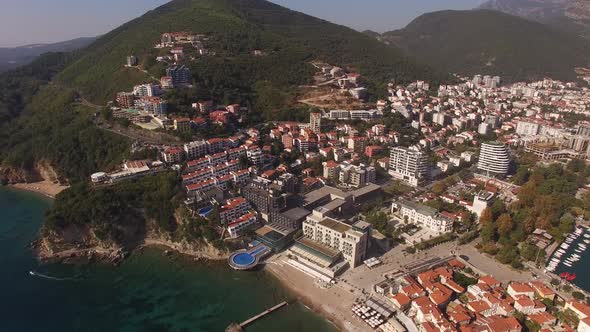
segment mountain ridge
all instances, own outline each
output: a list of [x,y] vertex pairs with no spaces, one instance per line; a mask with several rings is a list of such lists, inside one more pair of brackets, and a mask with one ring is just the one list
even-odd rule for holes
[[14,47],[4,47],[0,48],[0,72],[13,69],[30,63],[44,53],[53,52],[71,52],[86,47],[98,37],[81,37],[75,39],[53,43],[42,43],[32,44]]
[[[234,70],[238,63],[242,68],[233,73],[239,76],[242,71],[268,62],[264,67],[277,69],[280,65],[293,72],[301,71],[309,61],[318,59],[358,71],[385,91],[385,83],[393,78],[403,82],[423,78],[438,81],[448,79],[447,75],[437,72],[406,57],[401,50],[381,44],[357,31],[262,0],[175,0],[145,14],[106,34],[81,52],[81,56],[58,76],[58,80],[70,86],[79,86],[82,92],[93,101],[105,102],[113,98],[116,92],[147,79],[145,75],[122,68],[125,56],[135,53],[141,57],[143,63],[150,74],[158,78],[163,71],[148,60],[156,54],[153,46],[164,32],[187,31],[208,35],[215,46],[217,53],[225,56],[199,58],[191,66],[198,80],[211,81],[215,79],[205,76],[222,63],[230,68],[219,68],[220,71]],[[267,81],[276,86],[296,85],[308,83],[298,75],[287,84],[275,81],[286,75],[265,75],[256,71],[253,78],[244,78],[243,88],[253,87],[257,82]],[[268,56],[255,59],[249,58],[247,53],[255,48],[270,50]],[[111,82],[104,82],[105,77]]]
[[566,80],[576,80],[576,75],[573,69],[589,65],[586,58],[590,53],[590,43],[584,39],[575,35],[554,29],[544,24],[496,11],[486,10],[475,10],[457,11],[449,10],[425,14],[417,18],[403,29],[385,33],[381,37],[387,42],[395,45],[406,51],[408,55],[415,56],[418,60],[441,70],[467,75],[482,74],[490,74],[499,75],[510,81],[538,79],[546,76]]
[[553,28],[575,33],[590,40],[590,2],[583,0],[489,0],[478,7],[481,9],[486,9],[499,11],[550,25]]

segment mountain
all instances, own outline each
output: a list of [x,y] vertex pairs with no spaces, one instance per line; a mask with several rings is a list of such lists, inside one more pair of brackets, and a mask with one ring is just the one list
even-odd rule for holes
[[482,4],[479,8],[500,11],[509,14],[518,16],[550,25],[558,29],[576,33],[586,38],[590,38],[590,2],[583,0],[491,0]]
[[87,46],[94,41],[97,37],[85,37],[62,42],[47,44],[35,44],[22,46],[11,48],[0,48],[0,72],[16,68],[27,64],[31,62],[43,53],[54,52],[69,52],[83,48]]
[[[385,84],[393,78],[401,82],[422,79],[437,82],[449,78],[404,56],[400,50],[383,44],[355,30],[300,13],[263,0],[174,0],[104,35],[82,52],[81,57],[58,76],[60,82],[80,90],[90,100],[103,103],[114,98],[116,92],[130,89],[133,85],[150,79],[149,75],[136,70],[123,67],[127,55],[134,54],[140,57],[142,66],[154,79],[164,75],[163,66],[153,60],[161,51],[153,48],[163,32],[184,31],[206,35],[208,39],[206,43],[215,56],[201,57],[189,63],[200,91],[208,91],[214,99],[238,101],[247,99],[251,96],[292,94],[295,86],[309,83],[312,68],[309,63],[313,60],[319,60],[358,71],[369,79],[371,86],[381,86],[372,91],[386,91]],[[270,102],[260,106],[266,109],[283,107],[283,102]],[[265,51],[265,56],[255,57],[251,54],[256,48]]]
[[403,49],[410,55],[425,63],[450,72],[468,75],[479,74],[498,74],[508,81],[536,79],[548,76],[558,79],[571,80],[577,79],[573,68],[588,65],[588,56],[590,52],[590,43],[579,36],[554,29],[546,25],[496,11],[484,10],[471,10],[467,11],[443,11],[431,13],[420,16],[403,29],[383,34],[384,40]]

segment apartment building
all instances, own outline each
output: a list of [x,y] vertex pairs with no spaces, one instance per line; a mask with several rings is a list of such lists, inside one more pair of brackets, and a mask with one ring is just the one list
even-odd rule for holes
[[399,180],[403,181],[412,186],[416,187],[425,181],[429,174],[429,163],[427,155],[420,150],[401,147],[395,147],[391,149],[389,168],[389,174]]

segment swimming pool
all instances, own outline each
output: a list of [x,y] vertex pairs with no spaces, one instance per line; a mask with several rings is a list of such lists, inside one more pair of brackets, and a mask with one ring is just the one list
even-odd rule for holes
[[229,257],[228,261],[230,266],[235,269],[240,270],[247,270],[252,268],[256,266],[263,257],[271,252],[270,248],[264,245],[259,246],[248,250],[243,249],[235,252]]
[[255,256],[249,253],[245,252],[243,253],[239,253],[232,257],[232,262],[237,265],[245,267],[254,263],[255,261]]
[[206,217],[213,211],[213,207],[212,206],[208,206],[208,207],[203,208],[198,211],[197,213],[202,217]]

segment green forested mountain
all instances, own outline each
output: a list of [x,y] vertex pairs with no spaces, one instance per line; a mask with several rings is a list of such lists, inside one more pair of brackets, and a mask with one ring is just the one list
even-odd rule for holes
[[510,81],[541,78],[547,76],[558,79],[572,80],[576,78],[574,67],[589,65],[590,44],[579,36],[554,29],[546,25],[495,11],[483,10],[470,11],[443,11],[431,13],[420,16],[403,29],[386,33],[382,37],[389,43],[398,46],[419,60],[442,70],[468,75],[479,74],[497,74]]
[[42,56],[30,64],[17,70],[0,74],[0,166],[29,170],[35,168],[35,163],[42,160],[47,161],[53,166],[62,179],[74,182],[86,179],[88,175],[97,170],[111,166],[121,161],[128,148],[128,142],[120,137],[100,130],[92,123],[93,110],[76,104],[77,93],[71,90],[49,84],[49,80],[70,61],[73,55],[61,53],[49,53]]
[[[128,23],[103,36],[84,51],[82,55],[59,75],[58,79],[69,86],[77,88],[89,99],[102,103],[112,99],[117,91],[128,89],[135,83],[149,80],[148,75],[136,70],[123,68],[126,56],[132,54],[140,56],[143,65],[154,77],[159,78],[163,72],[163,66],[156,64],[154,58],[161,52],[153,48],[163,32],[184,31],[208,35],[208,47],[218,55],[200,58],[189,64],[193,70],[197,86],[202,93],[210,93],[211,97],[228,100],[243,99],[248,96],[282,95],[286,92],[292,93],[295,85],[307,83],[311,79],[309,61],[316,59],[357,70],[370,79],[372,85],[381,85],[393,78],[399,81],[426,79],[436,82],[446,78],[404,56],[399,50],[382,44],[362,33],[261,0],[175,0]],[[279,108],[284,100],[253,100],[265,108]],[[267,56],[255,57],[251,55],[254,49],[262,49]]]
[[[182,92],[172,92],[171,99],[189,101],[210,98],[222,103],[241,103],[251,106],[253,119],[275,119],[291,113],[285,110],[296,107],[294,101],[299,85],[310,82],[313,71],[310,61],[320,60],[358,71],[366,77],[373,93],[384,93],[386,83],[393,78],[400,83],[422,78],[435,83],[448,79],[447,74],[441,74],[415,62],[396,49],[354,30],[290,10],[263,0],[174,0],[102,36],[88,47],[73,54],[49,54],[18,70],[0,75],[0,98],[0,160],[3,166],[30,169],[40,160],[48,161],[63,178],[75,182],[85,179],[93,171],[108,168],[123,158],[129,142],[116,135],[99,130],[92,122],[94,111],[78,103],[81,97],[101,105],[113,99],[117,91],[128,91],[136,84],[156,79],[163,75],[165,66],[154,59],[159,55],[169,54],[167,50],[154,49],[162,33],[183,31],[207,36],[206,47],[216,54],[185,62],[192,70],[196,87]],[[124,67],[127,55],[139,56],[143,70]],[[263,50],[265,56],[255,56],[251,53],[257,49]]]

